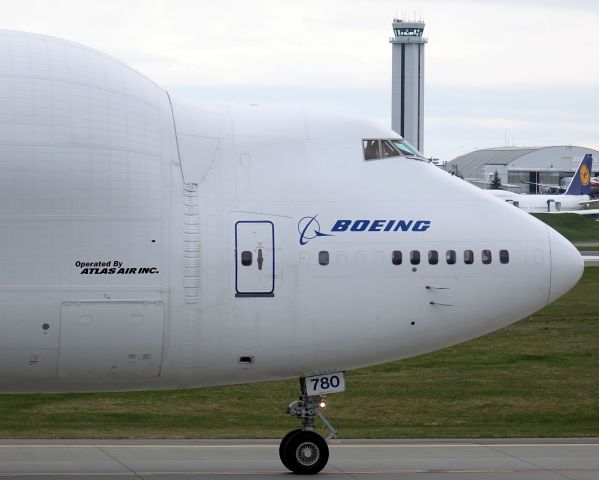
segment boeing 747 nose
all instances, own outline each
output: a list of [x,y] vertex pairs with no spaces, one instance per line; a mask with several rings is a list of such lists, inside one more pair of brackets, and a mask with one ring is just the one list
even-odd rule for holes
[[576,247],[564,237],[552,228],[548,227],[550,247],[551,268],[550,279],[550,285],[548,303],[551,303],[575,286],[580,279],[584,269],[584,264],[583,259]]
[[279,451],[283,464],[294,473],[317,474],[328,462],[327,441],[314,431],[319,418],[333,435],[337,432],[323,415],[324,396],[345,391],[344,371],[431,352],[490,333],[529,316],[571,289],[583,274],[582,258],[568,241],[536,219],[431,164],[392,129],[369,120],[292,108],[233,105],[194,105],[175,100],[153,82],[119,61],[84,46],[47,36],[0,30],[0,330],[0,393],[113,391],[190,388],[300,378],[300,397],[288,409],[302,424],[283,438]]

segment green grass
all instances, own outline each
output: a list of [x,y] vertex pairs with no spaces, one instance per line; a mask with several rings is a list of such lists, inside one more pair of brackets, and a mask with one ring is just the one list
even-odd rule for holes
[[[530,318],[488,336],[437,352],[410,359],[347,373],[348,392],[330,396],[327,414],[343,438],[448,437],[530,437],[599,436],[599,310],[591,301],[599,288],[599,268],[588,268],[578,286],[558,301]],[[29,395],[0,395],[0,437],[117,438],[233,438],[237,437],[278,438],[300,424],[285,415],[285,406],[298,395],[297,381],[181,391],[91,394]]]
[[563,235],[573,242],[599,241],[599,222],[593,220],[585,216],[572,213],[565,214],[533,214],[538,218],[561,233]]

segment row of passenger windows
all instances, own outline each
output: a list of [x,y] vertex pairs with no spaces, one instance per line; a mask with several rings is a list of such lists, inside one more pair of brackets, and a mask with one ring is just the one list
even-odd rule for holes
[[[451,265],[456,264],[458,260],[458,253],[454,250],[447,250],[445,253],[445,262]],[[418,250],[413,250],[409,252],[409,262],[413,265],[419,265],[421,262],[421,252]],[[475,254],[473,250],[463,250],[463,263],[469,265],[475,263]],[[401,265],[403,262],[403,253],[399,250],[394,250],[391,255],[391,261],[393,265]],[[493,255],[491,250],[481,250],[481,260],[482,264],[491,264],[493,260]],[[439,252],[436,250],[428,250],[428,264],[435,265],[439,263]],[[320,251],[318,257],[319,265],[329,265],[330,256],[328,251]],[[499,250],[499,262],[502,264],[509,264],[509,254],[508,250]]]

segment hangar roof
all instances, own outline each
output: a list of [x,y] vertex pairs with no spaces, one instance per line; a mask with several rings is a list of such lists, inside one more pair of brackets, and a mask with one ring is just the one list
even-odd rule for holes
[[453,166],[457,166],[459,173],[465,177],[475,177],[477,173],[481,171],[484,165],[505,165],[509,164],[518,158],[522,156],[545,147],[500,147],[498,148],[493,148],[478,150],[469,153],[458,157],[448,163],[448,170],[451,170]]

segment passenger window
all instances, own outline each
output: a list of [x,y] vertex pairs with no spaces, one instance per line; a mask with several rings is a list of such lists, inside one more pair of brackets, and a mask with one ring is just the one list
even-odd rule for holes
[[402,261],[402,252],[397,250],[392,252],[392,264],[395,265],[401,265]]
[[418,265],[420,262],[420,252],[416,250],[414,250],[410,252],[410,261],[412,265]]
[[428,253],[428,258],[429,264],[434,265],[438,264],[438,252],[435,250],[430,250]]
[[241,256],[241,264],[244,266],[251,266],[252,262],[252,252],[250,251],[242,251]]
[[375,139],[369,139],[363,140],[363,144],[364,156],[365,160],[369,160],[381,158],[379,146],[379,141]]
[[453,250],[448,250],[446,253],[446,260],[447,264],[455,264],[456,262],[456,252]]
[[482,263],[485,264],[490,264],[492,260],[492,255],[490,250],[483,250],[482,253]]
[[500,250],[499,255],[500,263],[503,264],[508,264],[509,262],[509,252],[506,250]]
[[473,264],[474,262],[474,255],[472,250],[465,250],[464,253],[464,263],[467,264]]
[[329,263],[329,252],[327,251],[320,251],[318,257],[320,266],[321,265],[328,265]]

